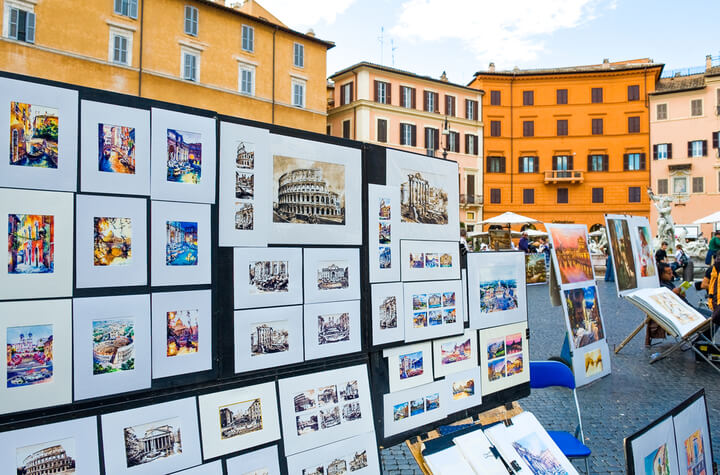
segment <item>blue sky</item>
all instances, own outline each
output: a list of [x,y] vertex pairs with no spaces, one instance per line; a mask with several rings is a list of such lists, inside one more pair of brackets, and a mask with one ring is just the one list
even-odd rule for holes
[[[717,33],[720,4],[717,0],[581,0],[322,0],[259,0],[261,4],[290,27],[305,32],[312,27],[319,38],[333,41],[338,45],[328,53],[328,75],[357,62],[365,60],[392,66],[396,67],[436,78],[445,70],[451,81],[464,84],[470,81],[474,72],[487,69],[488,63],[493,60],[499,69],[550,67],[600,63],[605,57],[613,61],[646,57],[665,64],[666,70],[704,65],[705,54],[720,55],[720,37]],[[384,48],[380,43],[381,28],[384,28]],[[391,44],[396,47],[393,54]]]

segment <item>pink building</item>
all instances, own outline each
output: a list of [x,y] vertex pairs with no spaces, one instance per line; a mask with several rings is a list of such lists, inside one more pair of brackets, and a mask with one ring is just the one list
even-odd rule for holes
[[[720,151],[718,147],[718,134],[720,130],[720,65],[707,55],[705,67],[679,73],[667,78],[661,78],[655,91],[649,95],[651,108],[650,121],[650,137],[653,153],[651,168],[651,184],[654,194],[671,195],[674,199],[672,215],[676,224],[689,224],[696,220],[720,209]],[[656,233],[657,209],[651,205],[651,225]],[[714,225],[704,224],[701,228],[702,233],[709,239]]]
[[437,79],[363,61],[336,73],[329,78],[334,84],[329,87],[328,134],[332,135],[438,157],[447,154],[447,159],[458,162],[460,189],[460,219],[471,232],[478,221],[482,220],[483,127],[481,105],[484,92],[449,82],[445,76]]

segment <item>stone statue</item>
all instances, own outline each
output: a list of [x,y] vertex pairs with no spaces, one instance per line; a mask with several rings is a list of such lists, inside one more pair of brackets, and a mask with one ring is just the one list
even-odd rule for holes
[[606,232],[604,227],[600,227],[599,229],[590,234],[590,241],[588,245],[588,248],[591,254],[602,255],[606,252],[608,243],[607,238]]
[[659,196],[654,194],[650,188],[648,188],[647,192],[650,199],[654,204],[658,212],[657,224],[658,228],[658,232],[655,244],[655,248],[659,248],[662,242],[667,242],[669,251],[675,248],[675,235],[674,222],[671,215],[672,207],[671,208],[672,198],[669,196]]

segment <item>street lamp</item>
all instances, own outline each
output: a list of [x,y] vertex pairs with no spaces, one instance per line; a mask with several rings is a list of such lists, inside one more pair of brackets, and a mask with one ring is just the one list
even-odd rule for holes
[[443,159],[447,159],[448,150],[449,146],[449,138],[450,132],[448,124],[448,119],[446,114],[444,121],[444,123],[442,133],[445,137],[445,144],[443,150]]

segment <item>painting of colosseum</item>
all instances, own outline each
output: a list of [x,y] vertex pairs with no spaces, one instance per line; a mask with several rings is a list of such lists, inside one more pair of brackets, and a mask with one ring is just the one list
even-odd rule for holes
[[340,164],[275,155],[273,161],[273,222],[280,223],[320,224],[345,225],[345,166]]
[[403,222],[444,225],[448,224],[448,195],[445,190],[437,186],[438,179],[435,175],[409,170],[403,170],[403,176],[408,176],[401,185],[401,216]]

